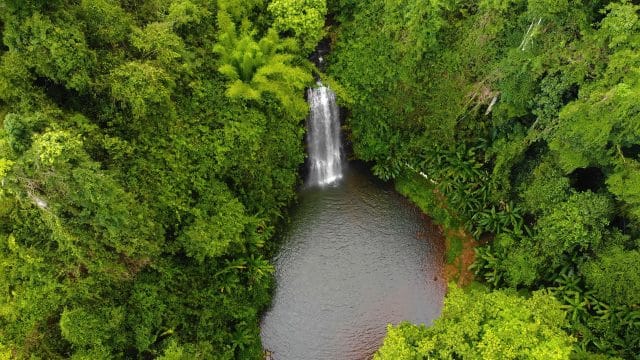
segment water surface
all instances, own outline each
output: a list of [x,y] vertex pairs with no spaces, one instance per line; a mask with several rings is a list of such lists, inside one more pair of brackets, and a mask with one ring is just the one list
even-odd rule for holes
[[379,346],[386,332],[386,324],[407,320],[414,323],[431,323],[440,313],[446,285],[442,278],[443,256],[442,242],[433,228],[417,209],[388,187],[374,180],[362,167],[353,165],[345,173],[342,181],[335,186],[320,188],[307,188],[301,192],[299,204],[292,214],[292,221],[285,233],[281,251],[275,260],[277,286],[271,309],[265,315],[262,322],[262,339],[264,348],[270,350],[273,360],[368,359]]

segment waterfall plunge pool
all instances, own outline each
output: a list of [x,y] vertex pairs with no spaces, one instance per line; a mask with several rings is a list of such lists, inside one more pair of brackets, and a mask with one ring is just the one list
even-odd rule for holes
[[264,348],[270,352],[272,360],[368,359],[381,344],[388,323],[396,324],[404,320],[429,324],[440,314],[446,287],[443,277],[443,243],[437,232],[420,211],[386,185],[374,179],[363,165],[350,164],[341,181],[329,187],[307,187],[301,191],[299,205],[293,210],[290,224],[283,232],[284,240],[280,251],[275,260],[277,285],[271,307],[262,319],[261,334]]

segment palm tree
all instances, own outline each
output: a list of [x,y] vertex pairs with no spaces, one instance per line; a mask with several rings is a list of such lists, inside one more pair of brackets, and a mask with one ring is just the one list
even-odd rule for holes
[[219,11],[218,20],[222,33],[213,51],[220,56],[220,64],[218,71],[228,78],[230,82],[227,86],[226,95],[232,98],[239,98],[249,100],[261,100],[263,93],[271,93],[280,101],[287,112],[295,116],[304,116],[307,110],[307,105],[299,94],[313,79],[310,73],[302,68],[291,64],[295,58],[292,54],[298,48],[294,39],[280,39],[276,31],[272,29],[259,41],[254,40],[252,33],[246,29],[238,35],[234,25],[226,11]]

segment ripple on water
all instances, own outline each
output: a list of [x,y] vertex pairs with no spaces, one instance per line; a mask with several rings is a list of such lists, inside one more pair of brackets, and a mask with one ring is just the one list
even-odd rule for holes
[[371,178],[365,171],[351,168],[339,185],[322,189],[305,189],[300,196],[300,203],[294,214],[280,253],[275,260],[277,286],[271,309],[264,315],[261,327],[263,346],[272,352],[273,360],[366,359],[379,347],[386,331],[386,324],[406,320],[416,323],[431,323],[440,313],[446,285],[442,279],[443,247],[440,240],[416,210],[399,196]]

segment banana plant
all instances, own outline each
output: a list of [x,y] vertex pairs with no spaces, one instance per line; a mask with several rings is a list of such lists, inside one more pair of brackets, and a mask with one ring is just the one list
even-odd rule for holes
[[581,322],[582,324],[586,320],[589,315],[587,307],[587,302],[582,293],[578,291],[565,291],[561,300],[564,303],[562,307],[568,314],[570,318],[573,323]]
[[500,268],[500,259],[493,254],[491,247],[491,244],[483,247],[476,247],[474,250],[476,255],[474,263],[468,268],[473,271],[476,276],[481,276],[486,282],[494,287],[497,287],[503,284],[503,272]]

